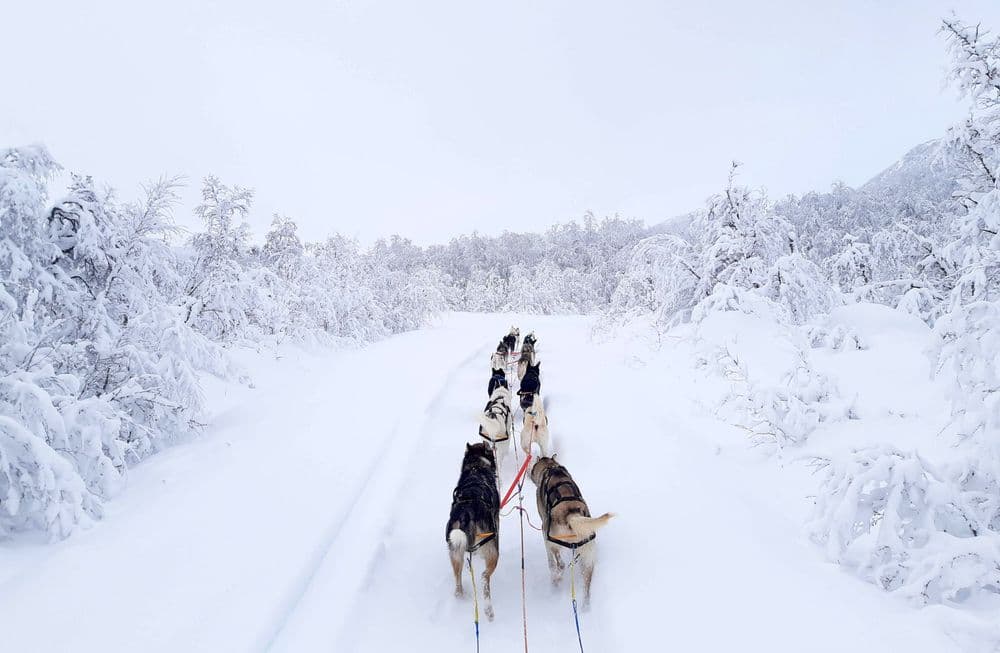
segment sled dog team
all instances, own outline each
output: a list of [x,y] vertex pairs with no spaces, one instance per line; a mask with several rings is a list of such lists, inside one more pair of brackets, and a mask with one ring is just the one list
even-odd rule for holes
[[446,538],[455,579],[455,596],[463,596],[462,572],[465,556],[474,553],[481,555],[486,563],[482,576],[485,613],[491,621],[494,616],[491,595],[490,580],[499,560],[500,481],[499,472],[508,451],[514,416],[510,381],[507,377],[507,364],[511,355],[518,354],[516,369],[519,403],[523,416],[520,445],[525,454],[531,454],[531,444],[536,444],[542,455],[531,467],[530,477],[536,487],[538,511],[542,522],[541,529],[553,586],[559,586],[566,564],[562,552],[572,561],[574,555],[582,570],[585,609],[589,607],[591,582],[596,559],[596,531],[607,523],[613,515],[609,513],[593,518],[578,486],[566,468],[551,455],[548,422],[541,394],[540,364],[535,349],[537,341],[534,333],[528,333],[520,343],[520,330],[513,326],[490,357],[491,372],[487,388],[489,400],[480,418],[479,431],[481,442],[466,445],[458,482],[454,490],[450,516],[446,528]]

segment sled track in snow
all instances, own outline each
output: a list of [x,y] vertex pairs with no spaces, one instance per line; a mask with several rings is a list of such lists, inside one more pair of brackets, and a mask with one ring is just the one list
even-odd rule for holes
[[[277,604],[281,607],[273,620],[270,635],[262,641],[259,651],[296,650],[294,645],[286,646],[282,643],[288,626],[304,603],[311,589],[325,584],[319,581],[321,576],[337,580],[329,586],[339,586],[334,606],[326,603],[324,612],[328,620],[336,620],[336,626],[330,630],[339,636],[351,611],[350,607],[380,553],[382,537],[388,531],[396,513],[394,508],[409,476],[405,472],[409,461],[425,438],[427,426],[438,410],[437,406],[456,378],[470,365],[484,357],[490,349],[488,345],[476,349],[451,369],[443,382],[436,387],[432,396],[406,408],[389,435],[377,446],[386,454],[376,456],[367,469],[362,481],[351,495],[345,512],[338,515],[286,596]],[[350,533],[352,540],[370,543],[369,554],[364,561],[344,555],[339,549],[347,547],[339,540],[344,532]],[[420,419],[416,426],[408,419]]]

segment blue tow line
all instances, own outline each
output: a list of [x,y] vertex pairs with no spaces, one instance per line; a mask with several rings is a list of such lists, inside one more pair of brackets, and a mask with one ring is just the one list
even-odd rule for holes
[[573,557],[570,564],[571,580],[571,593],[574,618],[580,650],[581,653],[584,653],[578,615],[577,602],[575,588],[575,564],[579,556],[574,549],[573,553]]

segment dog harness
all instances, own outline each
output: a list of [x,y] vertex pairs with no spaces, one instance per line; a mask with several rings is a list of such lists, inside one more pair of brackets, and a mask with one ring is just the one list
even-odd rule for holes
[[[493,503],[489,491],[482,487],[481,479],[471,476],[459,482],[453,493],[453,504],[474,503],[483,503],[488,506]],[[475,534],[475,540],[471,545],[467,545],[466,552],[471,553],[475,552],[483,545],[497,537],[497,531]],[[469,494],[474,496],[465,496]],[[497,495],[497,503],[499,498]]]
[[[510,414],[510,410],[504,403],[500,397],[489,401],[485,407],[484,412],[494,418],[502,418],[506,424]],[[510,439],[510,433],[505,430],[504,437],[496,439],[490,438],[484,431],[482,425],[480,425],[479,432],[480,437],[493,444],[506,441]]]
[[[548,468],[542,478],[541,487],[545,487],[545,507],[549,517],[554,508],[560,503],[568,501],[578,501],[585,504],[578,487],[561,465],[555,465]],[[594,540],[596,536],[596,532],[584,539],[575,541],[570,541],[554,537],[550,534],[551,524],[551,517],[545,534],[547,540],[551,542],[575,551],[579,547]],[[554,484],[550,487],[547,486],[549,477],[553,471],[558,469],[567,474],[567,478]],[[564,487],[569,488],[569,494],[564,494],[559,490]]]
[[504,437],[495,440],[489,437],[485,432],[482,426],[480,426],[479,433],[480,437],[489,442],[493,444],[508,441],[510,438],[510,434],[505,432]]
[[467,547],[467,553],[475,553],[481,546],[496,538],[496,532],[480,533],[476,536],[477,540],[471,547]]
[[501,370],[494,370],[494,373],[491,377],[488,385],[494,390],[498,387],[509,388],[505,373]]

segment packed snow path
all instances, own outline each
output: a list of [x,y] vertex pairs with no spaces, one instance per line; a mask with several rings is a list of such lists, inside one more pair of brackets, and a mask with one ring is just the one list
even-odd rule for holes
[[[465,441],[476,441],[476,417],[486,400],[488,355],[511,322],[537,333],[554,448],[577,481],[593,512],[619,514],[600,534],[592,611],[580,616],[587,651],[957,651],[928,618],[826,563],[800,533],[805,498],[783,491],[780,469],[755,461],[741,441],[699,407],[690,369],[629,365],[619,345],[592,345],[587,319],[453,315],[436,327],[392,338],[358,352],[247,354],[255,389],[213,383],[207,391],[218,412],[204,439],[169,450],[131,471],[130,487],[110,505],[106,520],[60,544],[46,545],[20,540],[0,548],[0,630],[4,651],[258,651],[474,650],[471,598],[454,599],[443,531]],[[525,526],[529,650],[572,651],[576,647],[568,585],[551,590],[540,534]],[[518,520],[515,512],[501,522],[501,560],[492,585],[497,620],[481,624],[482,651],[516,651],[522,648]],[[525,504],[537,525],[532,484],[527,482]],[[502,477],[507,484],[515,471],[511,455]]]

